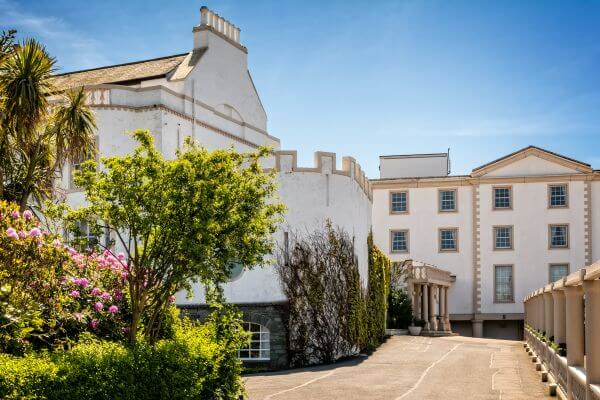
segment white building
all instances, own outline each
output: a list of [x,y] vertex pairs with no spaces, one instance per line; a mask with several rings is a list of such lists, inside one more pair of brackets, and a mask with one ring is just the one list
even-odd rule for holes
[[471,175],[449,176],[447,154],[436,154],[381,157],[381,178],[373,180],[373,226],[375,243],[395,261],[413,259],[432,264],[449,271],[457,277],[450,291],[450,316],[453,330],[468,335],[498,337],[521,337],[523,314],[523,298],[534,289],[557,279],[562,275],[581,268],[600,258],[600,171],[595,171],[587,164],[535,147],[531,146],[471,170]]
[[[275,234],[278,248],[283,245],[284,237],[291,232],[300,233],[322,228],[326,219],[345,230],[354,238],[360,269],[365,281],[368,266],[367,253],[367,238],[371,224],[371,185],[353,158],[344,156],[340,167],[334,153],[316,152],[314,166],[298,167],[295,151],[280,151],[280,140],[268,133],[266,113],[248,70],[247,59],[248,52],[240,40],[240,29],[208,9],[202,6],[199,26],[193,27],[193,49],[188,53],[56,75],[53,83],[58,89],[63,90],[84,86],[88,92],[89,103],[95,112],[98,126],[96,142],[100,156],[124,155],[131,152],[137,144],[125,133],[140,128],[152,131],[157,148],[168,158],[173,158],[187,136],[208,149],[233,147],[239,151],[252,151],[265,144],[276,149],[276,156],[263,161],[264,167],[278,170],[279,196],[287,208],[285,222]],[[272,367],[286,366],[285,301],[272,265],[243,272],[242,267],[224,288],[228,301],[238,304],[250,329],[258,333],[251,348],[239,351],[241,359],[270,363]],[[72,183],[72,173],[77,165],[65,166],[60,188],[71,205],[78,206],[85,202],[84,193]],[[188,300],[183,292],[177,296],[177,304],[200,316],[206,313],[202,287],[194,286],[194,298]]]

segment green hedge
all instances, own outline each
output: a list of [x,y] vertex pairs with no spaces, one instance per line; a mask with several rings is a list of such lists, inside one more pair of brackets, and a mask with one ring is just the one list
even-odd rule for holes
[[371,232],[368,238],[368,248],[369,252],[368,256],[368,285],[367,310],[366,314],[367,318],[367,335],[366,348],[371,350],[377,347],[385,338],[386,321],[388,306],[388,296],[390,288],[390,275],[391,263],[388,257],[374,245]]
[[140,344],[132,349],[117,343],[102,341],[92,341],[75,346],[72,350],[51,356],[44,354],[22,357],[0,355],[0,398],[13,399],[82,400],[145,399],[237,399],[243,390],[240,378],[241,366],[230,343],[217,340],[215,329],[209,324],[194,327],[190,324],[177,332],[174,339],[158,341],[155,345]]

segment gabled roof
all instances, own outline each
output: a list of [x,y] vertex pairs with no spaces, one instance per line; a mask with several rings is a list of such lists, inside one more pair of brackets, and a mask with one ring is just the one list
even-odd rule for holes
[[76,87],[99,84],[134,82],[148,79],[164,77],[180,65],[189,53],[184,53],[175,55],[133,62],[77,71],[55,75],[52,79],[52,83],[57,90],[64,90]]
[[551,162],[557,163],[580,172],[584,173],[593,171],[590,165],[586,163],[549,151],[536,146],[529,146],[519,150],[480,166],[472,170],[471,176],[478,177],[486,174],[492,171],[505,166],[514,162],[533,155]]

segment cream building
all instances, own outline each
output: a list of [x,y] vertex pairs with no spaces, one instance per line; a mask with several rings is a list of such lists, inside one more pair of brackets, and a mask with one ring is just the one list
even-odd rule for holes
[[[348,156],[339,161],[334,153],[316,152],[313,166],[298,166],[296,151],[281,151],[280,140],[268,132],[267,115],[248,69],[248,50],[242,45],[240,29],[206,7],[201,7],[200,24],[193,29],[192,49],[187,53],[57,75],[53,83],[60,90],[84,87],[88,94],[88,101],[97,118],[96,144],[101,156],[123,155],[131,152],[136,144],[126,133],[139,128],[151,130],[157,147],[167,158],[173,158],[188,136],[209,150],[232,147],[239,151],[252,151],[263,145],[274,147],[275,155],[263,161],[264,168],[278,170],[279,198],[287,207],[284,222],[274,236],[277,248],[283,248],[291,233],[301,234],[322,227],[326,219],[343,228],[354,240],[361,274],[366,283],[368,263],[367,239],[371,226],[372,195],[369,182],[356,161]],[[286,313],[285,300],[272,265],[256,266],[251,270],[235,264],[230,282],[224,286],[226,297],[243,311],[246,327],[254,333],[251,346],[240,350],[240,358],[249,362],[266,363],[275,368],[287,365]],[[85,204],[84,193],[73,184],[72,174],[78,164],[64,167],[58,189],[72,206]],[[191,300],[183,293],[177,294],[177,305],[202,318],[207,312],[203,288],[195,284]],[[98,238],[106,242],[112,238]]]
[[450,318],[453,330],[467,335],[511,338],[522,337],[524,313],[522,299],[533,290],[581,268],[600,258],[600,172],[592,169],[590,165],[536,147],[530,146],[472,170],[469,175],[453,176],[448,174],[448,154],[434,154],[398,156],[384,156],[380,158],[381,178],[372,180],[373,194],[373,224],[375,243],[387,252],[394,261],[412,259],[435,265],[452,273],[457,279],[449,291]]

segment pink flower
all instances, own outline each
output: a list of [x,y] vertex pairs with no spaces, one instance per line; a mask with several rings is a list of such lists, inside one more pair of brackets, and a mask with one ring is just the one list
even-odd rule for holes
[[23,213],[23,217],[27,220],[29,220],[33,217],[33,213],[29,210],[25,210]]
[[94,319],[92,320],[91,320],[89,324],[92,329],[97,329],[99,323],[98,320]]
[[79,298],[80,296],[80,292],[76,290],[74,290],[70,292],[70,296],[75,298]]
[[104,306],[103,303],[99,302],[96,302],[94,305],[94,309],[99,312],[103,309]]
[[121,301],[123,299],[123,295],[121,291],[122,290],[116,289],[114,293],[114,297],[117,301]]
[[11,227],[9,227],[6,231],[7,236],[13,239],[19,239],[19,236],[15,229]]
[[117,255],[118,260],[122,262],[126,259],[125,254],[123,252],[119,252]]
[[42,235],[42,233],[40,229],[36,227],[30,230],[29,235],[31,237],[38,237]]
[[73,283],[84,288],[86,288],[88,285],[89,287],[89,280],[86,278],[75,278],[74,280],[73,278]]
[[99,296],[102,292],[99,288],[94,288],[93,290],[92,288],[91,295],[95,296]]
[[112,314],[114,314],[118,313],[119,310],[117,306],[116,305],[112,305],[108,308],[108,312]]
[[12,211],[10,215],[11,215],[11,217],[15,219],[20,217],[20,215],[19,211]]
[[27,237],[27,232],[23,231],[19,231],[18,234],[19,237],[22,238],[23,238]]
[[173,295],[171,296],[170,296],[168,300],[169,300],[169,304],[170,302],[171,304],[175,302],[176,301],[176,297]]
[[106,292],[104,292],[100,297],[104,300],[110,300],[111,298],[111,297],[110,293]]

